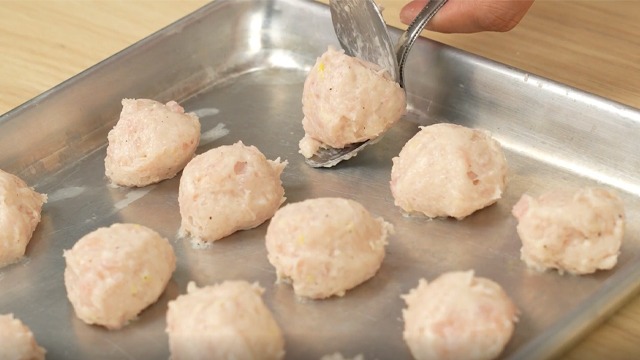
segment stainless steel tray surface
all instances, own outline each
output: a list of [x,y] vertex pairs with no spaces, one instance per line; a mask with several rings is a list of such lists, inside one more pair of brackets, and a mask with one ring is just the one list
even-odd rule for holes
[[[23,261],[0,270],[0,313],[13,313],[31,328],[50,359],[160,359],[170,357],[164,319],[168,301],[185,292],[188,280],[203,286],[234,278],[256,281],[266,288],[264,298],[285,333],[287,359],[314,359],[338,351],[347,356],[364,355],[366,359],[403,359],[411,356],[402,339],[401,296],[417,285],[419,277],[431,280],[445,271],[470,269],[501,284],[522,312],[514,334],[502,357],[542,359],[557,354],[609,314],[638,288],[640,280],[640,116],[639,111],[425,39],[418,40],[407,65],[408,115],[379,142],[351,160],[331,169],[311,169],[297,152],[302,130],[301,92],[306,73],[329,45],[338,46],[326,5],[298,0],[247,1],[218,0],[12,111],[0,117],[0,168],[18,175],[50,197]],[[238,232],[206,249],[193,249],[188,241],[176,236],[180,222],[177,201],[179,177],[140,189],[110,187],[103,173],[107,133],[118,119],[121,98],[152,98],[160,101],[179,100],[184,107],[201,115],[203,138],[197,153],[239,140],[258,147],[270,160],[279,157],[290,161],[282,176],[288,202],[331,195],[355,199],[396,226],[382,267],[375,277],[341,297],[320,301],[297,301],[290,286],[275,284],[275,271],[267,260],[264,239],[267,223],[253,230]],[[422,125],[444,121],[490,130],[505,149],[510,166],[509,185],[503,198],[496,204],[462,220],[407,218],[394,206],[389,187],[391,160]],[[137,320],[118,332],[87,325],[75,318],[63,285],[64,253],[84,234],[119,221],[144,224],[170,239],[178,257],[177,270],[159,301],[141,313]],[[524,191],[535,195],[554,187],[596,184],[616,189],[625,202],[628,222],[618,265],[612,270],[581,277],[529,271],[519,257],[520,242],[510,210]]]

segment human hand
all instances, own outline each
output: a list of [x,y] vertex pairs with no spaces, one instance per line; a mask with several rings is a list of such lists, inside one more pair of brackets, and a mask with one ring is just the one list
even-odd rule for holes
[[[524,16],[535,0],[449,0],[427,24],[426,29],[444,33],[470,33],[484,31],[492,31],[505,32],[510,30],[516,26]],[[420,11],[429,0],[413,0],[403,7],[400,14],[401,21],[407,25],[411,23]]]

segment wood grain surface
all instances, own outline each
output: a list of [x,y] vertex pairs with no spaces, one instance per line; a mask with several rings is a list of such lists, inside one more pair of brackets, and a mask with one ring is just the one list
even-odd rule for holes
[[[487,33],[458,35],[423,32],[424,36],[569,85],[640,109],[640,1],[600,0],[537,0],[518,27],[507,33]],[[0,115],[38,95],[150,34],[195,10],[207,2],[203,0],[174,0],[170,1],[134,0],[0,0]],[[640,359],[640,297],[636,297],[561,357],[568,359]],[[399,9],[406,1],[396,0],[382,0],[386,21],[392,25],[402,27],[398,20]]]

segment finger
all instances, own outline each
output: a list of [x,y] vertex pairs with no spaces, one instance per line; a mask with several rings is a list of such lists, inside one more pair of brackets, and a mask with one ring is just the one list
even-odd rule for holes
[[[509,31],[518,24],[532,4],[534,0],[449,0],[427,25],[426,29],[446,33],[470,33],[484,31]],[[401,21],[407,24],[411,22],[422,8],[426,5],[427,0],[414,0],[403,8],[400,15]]]

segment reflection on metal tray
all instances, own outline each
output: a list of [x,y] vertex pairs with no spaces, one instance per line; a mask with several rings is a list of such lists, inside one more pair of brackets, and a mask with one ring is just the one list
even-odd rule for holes
[[[338,46],[326,5],[298,0],[269,1],[216,1],[0,118],[0,168],[17,174],[50,197],[24,261],[0,270],[0,313],[12,312],[30,326],[50,359],[133,359],[168,358],[164,316],[168,301],[184,291],[189,280],[205,285],[232,278],[257,281],[266,288],[264,299],[285,332],[287,359],[308,359],[339,351],[347,357],[362,353],[366,359],[398,359],[411,357],[402,339],[401,295],[416,285],[420,277],[432,279],[444,271],[474,269],[478,275],[496,280],[510,295],[523,313],[503,357],[536,359],[556,354],[608,314],[640,285],[640,152],[637,145],[640,134],[640,116],[638,111],[425,39],[418,40],[407,65],[410,112],[384,139],[353,159],[330,170],[309,168],[297,152],[297,144],[302,135],[301,91],[306,72],[328,45]],[[275,271],[267,261],[264,243],[265,224],[253,230],[239,232],[205,250],[193,249],[176,235],[180,221],[177,204],[178,177],[141,189],[112,188],[106,182],[103,163],[107,133],[117,120],[121,98],[178,99],[188,111],[200,111],[204,137],[198,152],[240,140],[258,147],[270,159],[281,157],[290,161],[282,177],[289,203],[320,196],[339,196],[355,199],[396,226],[380,273],[343,297],[320,301],[297,302],[289,285],[275,285]],[[391,160],[418,128],[441,120],[489,130],[505,147],[510,167],[510,182],[505,196],[498,203],[463,220],[405,218],[394,205],[389,187]],[[135,222],[151,227],[170,239],[178,256],[177,270],[161,299],[141,314],[138,320],[118,332],[88,325],[75,318],[63,287],[63,252],[89,231],[115,222]],[[597,183],[616,188],[625,202],[629,222],[617,268],[582,277],[530,272],[519,259],[520,246],[510,209],[524,191],[536,194],[550,188]]]

